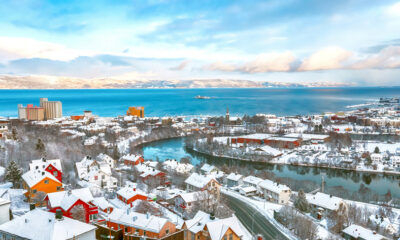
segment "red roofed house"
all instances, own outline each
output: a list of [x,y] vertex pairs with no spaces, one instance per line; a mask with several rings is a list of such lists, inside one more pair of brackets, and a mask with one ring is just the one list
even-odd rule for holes
[[124,187],[117,191],[117,198],[123,202],[127,205],[130,205],[132,208],[132,203],[137,200],[143,200],[147,201],[149,199],[147,194],[140,190],[135,187]]
[[98,207],[93,203],[94,199],[89,189],[87,188],[81,188],[83,189],[78,189],[66,191],[50,193],[44,198],[47,204],[47,209],[51,212],[55,213],[59,209],[61,210],[64,216],[68,217],[88,223],[92,222],[96,222],[98,218]]
[[144,161],[143,157],[139,155],[129,154],[130,155],[126,155],[121,158],[121,159],[124,163],[125,165],[130,166],[134,166],[144,162]]

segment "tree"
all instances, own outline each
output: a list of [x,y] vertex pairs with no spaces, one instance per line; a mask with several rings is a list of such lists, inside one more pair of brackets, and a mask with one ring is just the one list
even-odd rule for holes
[[19,167],[15,161],[11,161],[7,167],[6,169],[5,178],[8,181],[12,182],[14,188],[18,186],[21,180],[22,172],[22,171]]
[[301,188],[298,193],[298,195],[294,203],[295,207],[299,210],[303,212],[309,212],[310,208],[309,204],[306,198],[306,196],[303,190]]
[[338,209],[333,213],[333,218],[335,222],[333,229],[335,232],[340,233],[343,229],[348,223],[349,222],[348,211],[348,207],[345,203],[341,202],[339,205]]
[[85,210],[82,204],[80,204],[75,206],[70,210],[71,216],[72,218],[76,220],[83,221],[81,222],[86,222],[86,217]]
[[39,137],[38,140],[36,144],[36,148],[35,146],[36,152],[37,150],[39,154],[44,155],[45,153],[45,146],[41,139]]
[[378,146],[376,146],[374,150],[374,153],[380,153],[380,150]]
[[16,128],[12,128],[12,138],[15,142],[18,138],[18,134]]
[[386,200],[387,202],[391,200],[392,199],[392,195],[390,189],[389,188],[387,192],[384,196],[385,198],[385,202]]
[[191,163],[191,157],[189,156],[185,156],[187,157],[184,157],[180,159],[180,163],[192,164]]

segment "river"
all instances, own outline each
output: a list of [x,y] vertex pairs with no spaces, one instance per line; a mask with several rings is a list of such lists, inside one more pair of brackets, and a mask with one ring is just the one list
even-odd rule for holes
[[324,176],[326,187],[340,187],[345,189],[350,192],[357,192],[362,184],[370,189],[376,194],[383,195],[390,189],[393,198],[400,198],[400,176],[396,176],[379,174],[362,173],[348,170],[330,169],[311,167],[280,165],[250,163],[242,161],[214,157],[194,152],[189,150],[184,147],[184,138],[176,138],[154,142],[144,145],[143,150],[144,159],[149,159],[156,160],[157,158],[162,161],[166,159],[180,159],[187,156],[192,157],[192,163],[196,165],[207,162],[219,166],[224,164],[231,165],[235,164],[236,166],[267,170],[274,173],[277,177],[284,178],[289,178],[295,180],[305,180],[313,182],[317,184],[321,184],[321,176]]

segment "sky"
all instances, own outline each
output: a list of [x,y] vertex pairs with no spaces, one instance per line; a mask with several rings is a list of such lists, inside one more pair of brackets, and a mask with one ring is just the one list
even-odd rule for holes
[[321,82],[348,83],[364,86],[387,86],[400,85],[400,1],[337,0],[333,1],[309,0],[273,0],[269,1],[249,0],[244,1],[226,0],[148,0],[129,0],[113,1],[91,0],[63,1],[20,0],[1,2],[0,7],[0,75],[9,77],[30,76],[81,78],[99,81],[105,78],[113,78],[123,80],[152,80],[229,79],[281,82]]

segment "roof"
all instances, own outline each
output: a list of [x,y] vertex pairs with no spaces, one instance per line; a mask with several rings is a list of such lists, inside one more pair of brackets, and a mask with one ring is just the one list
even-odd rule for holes
[[0,206],[8,204],[12,203],[10,201],[6,199],[0,198]]
[[232,217],[218,220],[216,221],[209,222],[206,224],[211,240],[221,240],[226,232],[229,228],[237,235],[242,239],[251,239],[251,234],[247,231],[234,214],[233,213]]
[[338,209],[340,203],[344,201],[341,198],[326,194],[324,193],[318,192],[314,195],[307,195],[306,197],[308,202],[311,204],[321,207],[325,209],[334,210]]
[[120,159],[131,161],[136,161],[142,157],[143,156],[133,154],[130,154],[126,155],[122,156],[122,158]]
[[109,208],[107,207],[112,207],[112,205],[103,197],[96,197],[95,199],[94,197],[93,204],[95,205],[99,208],[103,210]]
[[263,181],[263,179],[253,176],[245,176],[247,177],[243,178],[243,182],[252,184],[257,185],[262,181]]
[[168,221],[167,219],[151,215],[143,214],[132,211],[128,208],[126,211],[116,208],[109,216],[110,221],[127,226],[130,226],[135,228],[144,230],[149,231],[155,233],[159,233],[163,227]]
[[218,170],[215,166],[207,164],[206,162],[201,168],[201,171],[203,171],[207,173],[209,173],[214,170]]
[[0,225],[0,231],[6,232],[20,237],[35,240],[61,240],[72,239],[90,231],[94,231],[96,228],[95,226],[88,224],[69,218],[65,217],[61,220],[55,220],[55,214],[50,212],[44,211],[40,209],[35,209],[31,211],[20,217],[17,217],[10,221]]
[[215,179],[213,176],[209,175],[201,175],[197,173],[192,173],[185,181],[185,183],[196,187],[202,189],[200,188],[204,188],[211,180]]
[[234,173],[230,173],[227,177],[227,179],[234,181],[239,181],[242,177],[243,179],[243,176],[239,174]]
[[294,138],[301,138],[305,141],[312,140],[324,140],[328,138],[329,136],[330,135],[316,134],[306,134],[302,133],[302,134],[295,133],[292,133],[284,135],[285,137]]
[[47,168],[47,166],[51,164],[52,166],[56,168],[61,172],[62,172],[62,167],[60,159],[47,160],[43,158],[42,159],[36,160],[32,160],[30,164],[29,165],[29,169],[32,170],[43,170]]
[[80,189],[76,189],[69,191],[56,192],[47,194],[48,199],[49,197],[49,202],[52,208],[59,207],[60,207],[65,210],[68,210],[72,206],[79,200],[80,200],[86,203],[92,202],[94,199],[91,192],[90,192],[89,188],[84,188]]
[[252,134],[248,135],[238,136],[237,138],[255,139],[262,140],[270,138],[273,135],[269,134],[257,133],[256,134]]
[[30,188],[31,188],[41,181],[42,180],[46,178],[48,178],[56,182],[61,184],[61,183],[58,179],[48,172],[43,170],[43,171],[34,170],[30,170],[22,175],[22,178]]
[[147,194],[139,189],[130,187],[124,187],[117,191],[117,194],[121,196],[126,199],[131,199],[133,197],[137,195],[141,195],[147,197]]
[[276,156],[281,155],[282,153],[282,152],[275,148],[271,147],[268,145],[265,145],[255,148],[255,150],[260,151],[262,151],[269,154],[269,155]]
[[206,192],[198,191],[196,192],[184,193],[177,195],[179,196],[187,203],[195,202],[196,201],[200,200],[200,201],[205,199],[207,198],[207,194]]
[[257,190],[256,188],[252,186],[247,186],[249,187],[244,187],[240,188],[240,191],[247,193],[256,192]]
[[148,176],[155,176],[162,172],[152,167],[148,166],[144,164],[137,164],[139,165],[135,165],[136,170],[141,173],[140,176],[140,177],[145,178]]
[[265,179],[259,183],[259,187],[265,189],[266,189],[272,192],[277,193],[279,194],[280,192],[289,190],[291,189],[287,186],[286,185],[277,183],[267,179]]
[[198,211],[194,217],[192,219],[185,221],[186,226],[188,230],[195,234],[203,230],[206,223],[219,220],[218,218],[212,219],[210,219],[210,214],[206,213],[202,211]]
[[343,230],[341,231],[357,239],[359,238],[371,240],[378,240],[387,239],[387,238],[369,229],[353,224]]

